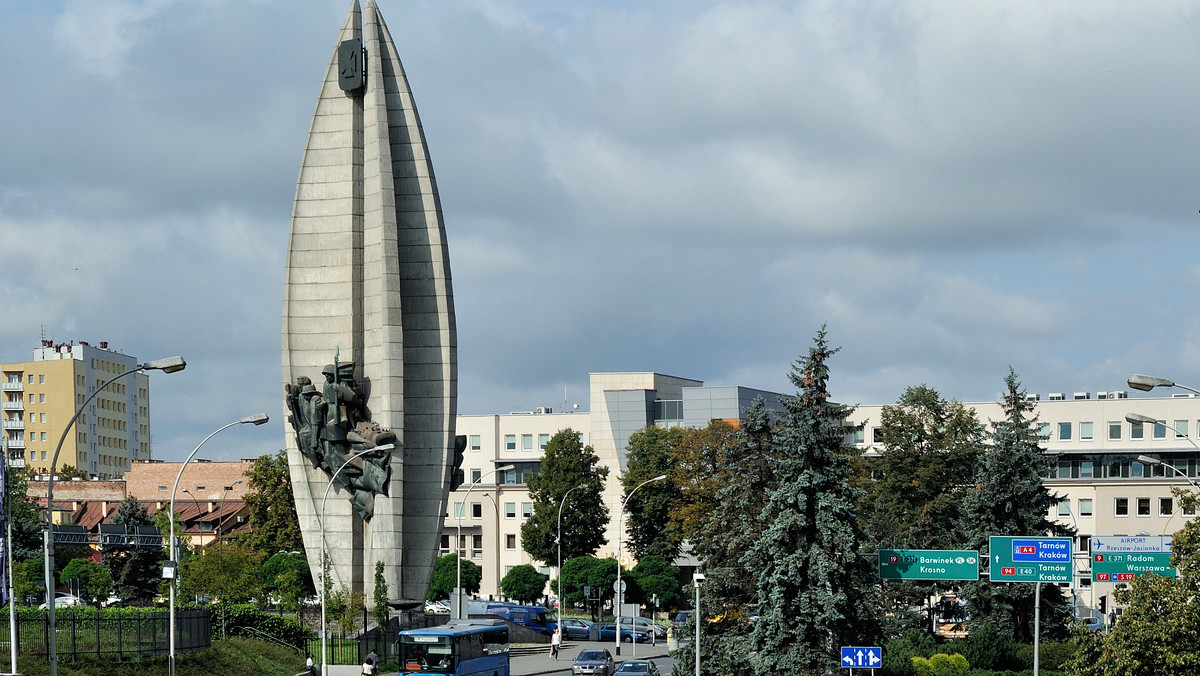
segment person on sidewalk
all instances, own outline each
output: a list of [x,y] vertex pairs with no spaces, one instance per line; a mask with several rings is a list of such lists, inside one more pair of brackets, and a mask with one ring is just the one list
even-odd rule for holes
[[561,642],[561,628],[556,628],[551,637],[551,656],[553,660],[557,661],[559,657],[559,653]]
[[306,665],[306,670],[310,676],[317,676],[317,672],[312,653],[311,652],[307,654]]

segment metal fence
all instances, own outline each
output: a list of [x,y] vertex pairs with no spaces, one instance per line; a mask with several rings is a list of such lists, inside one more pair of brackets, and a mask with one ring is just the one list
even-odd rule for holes
[[[427,614],[421,611],[399,613],[390,618],[387,626],[382,630],[377,626],[365,632],[346,632],[331,631],[327,640],[328,664],[361,664],[373,649],[378,656],[380,665],[398,661],[398,632],[402,630],[439,626],[448,622],[449,615]],[[316,658],[320,660],[321,642],[319,637],[310,640],[308,648]],[[369,619],[364,612],[363,623],[367,623]]]
[[[166,609],[123,609],[116,611],[82,607],[56,609],[56,648],[59,661],[73,661],[88,657],[104,658],[128,661],[169,654],[169,615]],[[176,652],[189,652],[209,647],[211,643],[211,618],[209,609],[178,611],[176,617]],[[48,655],[48,614],[21,612],[17,621],[19,655]],[[8,617],[4,614],[0,619],[0,636],[8,636]]]

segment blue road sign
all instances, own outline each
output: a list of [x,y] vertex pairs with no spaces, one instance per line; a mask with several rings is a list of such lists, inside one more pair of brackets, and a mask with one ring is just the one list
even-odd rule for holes
[[841,668],[880,668],[882,665],[882,651],[881,647],[841,647]]

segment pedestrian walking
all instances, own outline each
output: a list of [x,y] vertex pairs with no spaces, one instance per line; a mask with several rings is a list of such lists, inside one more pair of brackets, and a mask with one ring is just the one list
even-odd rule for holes
[[310,676],[316,676],[317,672],[313,656],[311,652],[307,653],[306,665],[306,669]]
[[561,642],[561,628],[556,628],[551,637],[551,655],[553,660],[557,661],[559,657],[559,653]]

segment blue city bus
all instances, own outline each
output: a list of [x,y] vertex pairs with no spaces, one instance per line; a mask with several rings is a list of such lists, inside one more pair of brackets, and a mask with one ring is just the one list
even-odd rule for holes
[[480,620],[454,620],[440,627],[400,631],[399,639],[400,674],[442,674],[458,676],[510,676],[508,625],[502,620]]

